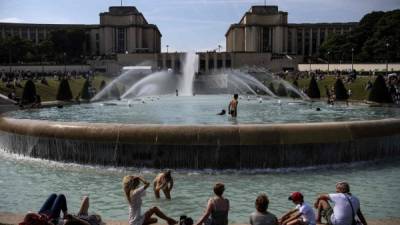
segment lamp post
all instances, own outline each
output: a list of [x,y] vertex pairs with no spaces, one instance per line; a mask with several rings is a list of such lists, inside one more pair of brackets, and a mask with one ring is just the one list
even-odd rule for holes
[[66,54],[64,51],[63,55],[64,65],[64,77],[66,74]]
[[167,51],[168,54],[169,45],[166,45]]
[[218,46],[218,51],[221,52],[221,47],[223,46],[219,45]]
[[386,47],[386,76],[388,76],[388,50],[389,46],[390,46],[388,42],[387,41],[385,45]]
[[353,62],[354,58],[354,48],[351,49],[352,54],[351,57],[352,62],[352,66],[351,69],[353,73],[353,66],[354,60]]
[[330,51],[327,52],[328,58],[328,68],[327,75],[329,75],[329,70],[330,56]]

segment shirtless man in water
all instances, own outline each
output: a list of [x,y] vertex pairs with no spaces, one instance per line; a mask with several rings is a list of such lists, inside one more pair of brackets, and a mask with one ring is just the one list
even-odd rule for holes
[[162,190],[163,191],[165,196],[167,199],[171,199],[170,193],[173,187],[173,179],[171,175],[171,171],[169,170],[165,172],[163,172],[157,175],[153,182],[154,187],[154,191],[156,198],[160,198],[160,190]]
[[228,113],[231,114],[232,117],[237,117],[237,113],[238,99],[238,94],[234,94],[234,96],[230,103],[228,107]]

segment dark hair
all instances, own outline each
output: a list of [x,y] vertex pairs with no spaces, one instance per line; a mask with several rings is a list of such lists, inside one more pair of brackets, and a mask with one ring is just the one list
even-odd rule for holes
[[237,99],[238,98],[238,94],[234,94],[234,98]]
[[255,202],[255,206],[257,210],[257,211],[261,212],[265,212],[268,208],[269,202],[269,200],[266,194],[260,194],[257,198]]
[[215,194],[218,196],[222,196],[223,192],[224,192],[225,188],[223,183],[217,183],[214,185],[214,189],[213,189]]

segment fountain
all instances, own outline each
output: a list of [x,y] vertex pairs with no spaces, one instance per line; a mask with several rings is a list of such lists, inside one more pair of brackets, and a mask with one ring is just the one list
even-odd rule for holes
[[[144,200],[145,206],[157,204],[175,218],[184,213],[198,219],[212,185],[216,181],[223,181],[227,187],[226,195],[231,203],[230,223],[245,223],[250,212],[254,210],[253,202],[258,192],[265,192],[272,196],[271,210],[278,215],[288,210],[287,194],[300,188],[310,201],[313,196],[333,189],[335,181],[346,179],[355,187],[351,189],[363,200],[363,209],[372,218],[385,218],[397,216],[397,207],[384,207],[396,204],[394,197],[397,191],[400,167],[398,161],[375,163],[375,160],[399,157],[400,126],[399,108],[369,107],[360,103],[343,106],[339,105],[329,106],[322,102],[314,102],[290,84],[274,76],[262,68],[251,68],[265,78],[265,83],[260,82],[249,73],[248,69],[216,71],[210,75],[200,75],[192,84],[197,58],[192,54],[187,54],[183,75],[173,71],[158,71],[145,75],[140,75],[130,71],[123,73],[92,99],[92,103],[55,108],[15,111],[4,114],[0,119],[0,184],[5,195],[1,198],[0,205],[8,211],[21,213],[40,205],[49,191],[66,193],[69,205],[79,205],[79,196],[90,194],[91,198],[97,202],[90,207],[106,218],[126,220],[126,207],[120,186],[120,178],[127,173],[140,174],[150,181],[161,168],[175,168],[174,175],[176,186],[172,195],[174,201],[162,201],[149,197]],[[238,118],[215,115],[227,106],[233,93],[240,93]],[[268,88],[269,84],[279,85],[296,94],[295,98],[279,97]],[[118,100],[110,98],[110,91],[119,86],[126,90]],[[378,198],[367,191],[379,188],[381,194]],[[21,200],[21,193],[37,193]],[[375,178],[370,183],[368,178],[372,173]],[[177,88],[181,96],[174,96]]]
[[[225,169],[299,167],[368,160],[391,157],[400,155],[400,149],[397,144],[400,136],[399,110],[395,108],[370,108],[366,105],[357,104],[347,107],[339,106],[326,106],[323,102],[311,102],[307,96],[285,81],[276,77],[263,68],[250,68],[215,71],[204,79],[200,76],[193,86],[198,60],[196,53],[186,53],[182,75],[177,71],[158,71],[148,74],[144,74],[131,71],[124,72],[94,97],[91,104],[67,106],[62,109],[51,108],[47,109],[11,112],[0,119],[0,146],[7,151],[45,159],[86,164],[164,168],[218,168]],[[227,116],[216,116],[216,113],[226,108],[232,93],[239,93],[239,117],[234,119]],[[292,97],[279,97],[251,74],[257,73],[264,77],[266,84],[281,84]],[[126,91],[118,99],[100,103],[116,85],[123,85]],[[180,96],[175,96],[175,90],[179,90]],[[211,90],[221,94],[209,94]],[[212,83],[214,78],[219,79],[217,83]],[[195,89],[196,96],[192,96]]]

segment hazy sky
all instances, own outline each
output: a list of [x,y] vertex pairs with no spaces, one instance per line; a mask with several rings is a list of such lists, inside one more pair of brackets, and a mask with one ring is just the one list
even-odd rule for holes
[[[149,23],[156,24],[162,33],[162,40],[163,52],[168,43],[170,51],[213,50],[220,44],[225,47],[225,34],[230,24],[239,22],[244,13],[253,5],[263,5],[265,0],[137,0],[133,1],[123,0],[123,5],[135,5],[146,18]],[[109,6],[120,5],[120,0],[0,0],[0,22],[48,23],[95,24],[99,24],[99,13],[107,11]],[[266,0],[266,5],[278,5],[280,10],[289,12],[288,17],[290,23],[317,22],[344,22],[359,21],[364,14],[372,11],[400,9],[400,0]]]

